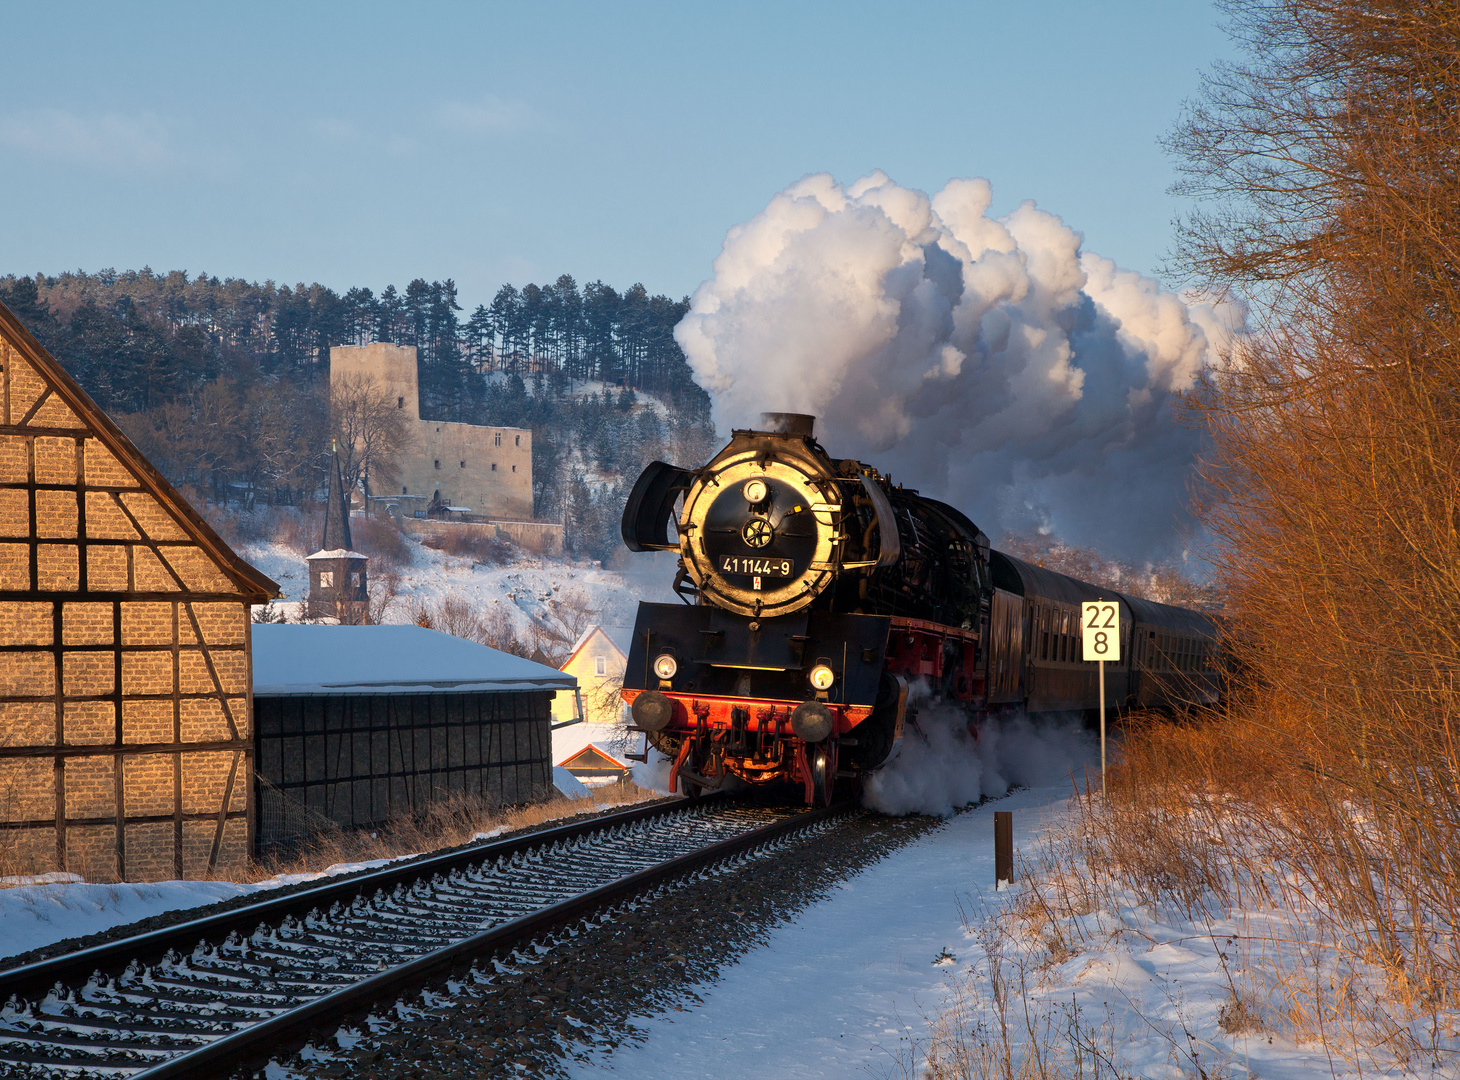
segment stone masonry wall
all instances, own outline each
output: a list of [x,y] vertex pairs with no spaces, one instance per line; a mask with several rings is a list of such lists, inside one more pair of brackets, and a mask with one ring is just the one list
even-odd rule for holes
[[407,419],[414,434],[414,445],[398,464],[401,476],[393,488],[372,487],[372,496],[403,496],[402,509],[423,509],[438,490],[442,500],[489,517],[522,520],[532,517],[531,430],[421,420],[415,348],[378,343],[363,346],[343,346],[331,348],[330,372],[332,385],[353,377],[373,380],[382,392],[393,398]]
[[64,869],[98,880],[143,880],[201,876],[250,852],[252,759],[249,605],[259,590],[242,587],[196,539],[196,528],[168,507],[157,479],[128,469],[108,446],[117,444],[96,420],[66,405],[42,364],[33,363],[0,320],[0,870],[19,873]]

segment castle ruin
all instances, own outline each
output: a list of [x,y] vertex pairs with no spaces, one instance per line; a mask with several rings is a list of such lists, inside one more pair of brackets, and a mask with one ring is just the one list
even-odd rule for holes
[[432,501],[491,519],[513,521],[532,520],[531,432],[527,429],[486,426],[420,419],[416,348],[380,343],[361,346],[335,346],[330,351],[330,374],[332,390],[349,378],[371,379],[402,410],[414,437],[413,447],[398,464],[400,478],[394,491],[371,491],[372,496],[400,498],[407,513],[425,509]]

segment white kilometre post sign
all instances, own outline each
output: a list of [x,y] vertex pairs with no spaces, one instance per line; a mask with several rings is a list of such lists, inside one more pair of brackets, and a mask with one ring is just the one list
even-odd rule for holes
[[1111,601],[1083,602],[1081,619],[1083,656],[1086,661],[1096,661],[1099,665],[1099,692],[1102,798],[1106,798],[1106,746],[1105,661],[1120,661],[1120,646],[1119,603]]

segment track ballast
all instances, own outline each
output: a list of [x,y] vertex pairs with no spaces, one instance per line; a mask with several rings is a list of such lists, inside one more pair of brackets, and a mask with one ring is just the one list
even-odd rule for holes
[[216,1074],[219,1066],[255,1056],[280,1039],[291,1038],[459,964],[666,879],[826,818],[829,812],[788,811],[713,799],[694,804],[674,803],[614,814],[359,877],[133,939],[0,973],[0,995],[9,999],[0,1014],[0,1076],[112,1075],[154,1078]]

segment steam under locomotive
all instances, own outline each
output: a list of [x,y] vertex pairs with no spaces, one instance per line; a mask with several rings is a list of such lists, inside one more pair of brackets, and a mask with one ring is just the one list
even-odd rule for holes
[[813,436],[813,417],[768,412],[760,430],[736,430],[727,446],[698,471],[655,461],[637,479],[624,511],[621,534],[630,551],[676,550],[680,560],[673,587],[685,604],[640,604],[622,692],[637,728],[674,763],[671,781],[693,796],[733,775],[752,783],[786,780],[803,784],[807,802],[828,803],[835,779],[870,772],[894,757],[911,715],[908,691],[920,681],[924,695],[964,710],[972,723],[996,711],[1087,712],[1099,707],[1096,667],[1080,658],[1080,604],[1093,599],[1116,600],[1121,604],[1122,660],[1106,667],[1107,707],[1160,707],[1216,699],[1215,625],[1200,613],[1116,594],[992,550],[987,537],[957,509],[891,483],[868,464],[831,458]]

